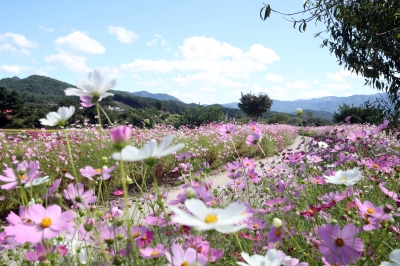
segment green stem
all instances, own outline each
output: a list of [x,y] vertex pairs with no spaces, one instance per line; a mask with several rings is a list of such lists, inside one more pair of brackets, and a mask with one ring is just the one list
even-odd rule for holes
[[71,166],[73,170],[75,182],[78,183],[78,177],[75,167],[73,158],[68,137],[67,133],[65,128],[63,128],[63,132],[65,136],[67,147],[68,152],[69,154]]
[[107,119],[110,126],[111,128],[113,124],[114,123],[112,123],[104,109],[99,105],[99,107]]

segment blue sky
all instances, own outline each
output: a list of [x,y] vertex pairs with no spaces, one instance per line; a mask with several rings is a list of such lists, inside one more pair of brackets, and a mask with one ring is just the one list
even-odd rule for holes
[[[114,89],[133,92],[144,90],[154,93],[168,93],[188,103],[192,102],[204,104],[237,102],[241,92],[268,93],[271,98],[281,100],[311,99],[326,96],[348,96],[358,94],[374,94],[378,91],[364,85],[364,79],[344,70],[327,48],[320,48],[321,40],[313,37],[316,32],[324,29],[324,24],[309,24],[305,33],[301,33],[279,15],[274,13],[265,21],[260,20],[259,11],[263,5],[263,1],[247,0],[213,1],[209,0],[173,1],[91,1],[62,0],[58,1],[1,1],[0,34],[0,78],[17,76],[23,78],[36,74],[50,77],[72,84],[95,68],[103,72],[106,80],[117,79],[119,85]],[[274,8],[283,12],[293,12],[302,10],[302,0],[264,0]]]

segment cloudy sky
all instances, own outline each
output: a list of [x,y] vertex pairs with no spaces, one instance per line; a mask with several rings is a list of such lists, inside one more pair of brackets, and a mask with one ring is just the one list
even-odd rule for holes
[[[53,1],[37,0],[21,1],[1,1],[0,32],[0,79],[15,76],[23,78],[36,74],[46,76],[72,84],[95,68],[103,72],[107,80],[117,78],[118,86],[114,89],[133,92],[144,90],[154,93],[168,93],[188,103],[192,102],[204,104],[237,102],[241,92],[266,92],[274,99],[289,100],[317,98],[325,96],[348,96],[358,94],[373,94],[378,92],[364,85],[364,79],[344,70],[326,48],[320,48],[321,39],[313,37],[315,33],[324,29],[324,24],[308,24],[306,33],[300,33],[280,15],[273,13],[267,21],[262,21],[258,15],[264,1],[244,0],[139,1],[65,0]],[[289,13],[302,10],[302,0],[264,0],[275,9]]]

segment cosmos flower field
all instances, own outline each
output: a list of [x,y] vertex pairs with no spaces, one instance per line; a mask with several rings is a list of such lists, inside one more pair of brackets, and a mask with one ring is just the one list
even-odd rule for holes
[[[400,143],[395,132],[391,135],[386,134],[387,121],[378,126],[344,124],[329,127],[301,128],[284,125],[268,125],[253,123],[245,125],[230,123],[211,124],[194,129],[159,126],[152,130],[142,131],[126,126],[114,125],[104,130],[83,122],[64,127],[66,121],[73,113],[73,107],[48,115],[42,123],[52,126],[64,126],[59,132],[30,134],[26,132],[11,136],[3,134],[0,138],[2,162],[0,180],[2,202],[11,201],[18,203],[18,208],[8,212],[5,225],[0,234],[1,262],[6,265],[116,265],[167,265],[180,266],[215,265],[275,265],[400,265],[399,211]],[[211,168],[222,168],[230,181],[223,186],[214,186],[209,177]],[[106,89],[81,93],[83,106],[97,105]],[[165,181],[171,175],[182,184],[180,194],[171,198],[165,191]],[[294,150],[283,149],[298,136],[299,132],[304,132],[303,142]],[[274,156],[271,163],[256,163],[254,157],[262,157]],[[93,73],[85,84],[89,84],[94,78],[102,81],[98,73]]]

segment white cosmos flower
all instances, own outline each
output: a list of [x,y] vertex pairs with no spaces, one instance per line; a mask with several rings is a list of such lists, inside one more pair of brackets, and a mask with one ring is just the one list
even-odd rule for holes
[[38,178],[37,178],[33,180],[32,181],[25,184],[24,187],[24,188],[28,188],[32,186],[37,186],[43,183],[50,181],[48,176],[44,176],[46,177]]
[[395,249],[397,250],[393,250],[389,255],[389,259],[393,262],[386,262],[386,261],[381,263],[380,266],[399,266],[400,264],[400,249]]
[[328,144],[322,141],[318,142],[319,149],[320,148],[327,148],[330,146]]
[[243,259],[244,259],[246,263],[242,262],[235,262],[239,265],[244,266],[278,266],[282,265],[285,261],[290,260],[290,256],[286,256],[282,258],[279,253],[280,252],[275,249],[269,249],[266,255],[264,256],[256,254],[255,254],[250,257],[248,253],[242,252],[241,255]]
[[186,213],[186,212],[175,207],[171,207],[175,214],[172,219],[173,221],[184,225],[191,226],[198,230],[215,230],[222,233],[232,233],[240,230],[246,227],[246,224],[236,225],[236,224],[243,221],[253,215],[245,212],[247,208],[245,205],[237,202],[232,203],[224,209],[214,208],[208,208],[201,200],[192,198],[185,201],[185,206],[193,215]]
[[81,101],[86,102],[90,99],[92,103],[98,101],[106,97],[111,96],[114,94],[107,92],[117,85],[116,79],[104,84],[103,85],[104,80],[103,75],[97,70],[93,70],[95,71],[89,73],[88,79],[83,78],[79,78],[77,82],[77,88],[67,88],[65,91],[65,95],[70,96],[81,96]]
[[59,125],[60,126],[64,126],[67,120],[73,115],[75,111],[75,107],[73,106],[69,106],[71,107],[60,107],[58,108],[58,112],[51,112],[46,115],[46,118],[39,119],[42,125],[53,126]]
[[115,153],[111,156],[114,160],[135,161],[139,161],[149,159],[153,159],[171,154],[183,148],[185,144],[179,144],[166,149],[172,141],[175,135],[169,135],[161,142],[159,146],[157,146],[157,142],[154,139],[147,143],[140,149],[129,145],[124,147],[121,152]]
[[358,167],[357,167],[350,170],[344,171],[340,170],[336,172],[337,173],[333,176],[324,176],[325,180],[327,183],[338,184],[343,184],[347,186],[351,186],[353,185],[362,178],[361,172],[360,172]]

